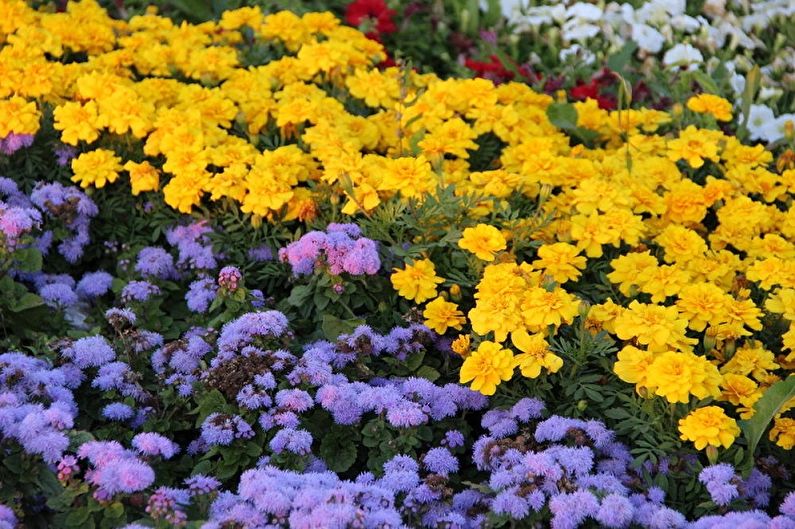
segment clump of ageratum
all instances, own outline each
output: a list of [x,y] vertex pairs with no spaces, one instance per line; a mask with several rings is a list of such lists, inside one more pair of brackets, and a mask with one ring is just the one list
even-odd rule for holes
[[376,241],[361,236],[361,230],[354,224],[339,224],[333,223],[328,225],[326,232],[314,231],[309,232],[296,241],[279,250],[279,259],[289,264],[294,275],[308,275],[317,270],[326,270],[331,274],[337,276],[346,273],[355,276],[377,274],[381,265]]

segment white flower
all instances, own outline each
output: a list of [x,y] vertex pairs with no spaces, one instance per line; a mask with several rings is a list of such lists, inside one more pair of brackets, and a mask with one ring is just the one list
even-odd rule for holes
[[665,53],[663,60],[664,65],[670,67],[672,66],[681,67],[687,66],[690,71],[696,69],[698,64],[703,63],[703,57],[700,51],[689,44],[683,44],[679,43]]
[[764,86],[760,88],[758,96],[760,100],[767,100],[781,95],[782,93],[781,89],[770,87],[766,87]]
[[527,3],[526,0],[500,0],[501,9],[503,16],[512,22],[517,22],[520,17],[520,11],[521,7]]
[[673,16],[670,20],[670,25],[677,30],[686,32],[687,33],[693,33],[699,30],[703,24],[697,19],[687,15],[682,14]]
[[648,25],[644,24],[633,24],[631,37],[638,45],[642,49],[651,53],[657,53],[661,50],[665,40],[664,36],[660,32]]
[[747,127],[752,140],[761,140],[770,141],[768,137],[772,131],[775,119],[772,109],[764,105],[759,105],[755,104],[750,107],[749,117]]
[[581,2],[570,6],[566,11],[566,16],[569,18],[574,18],[589,21],[599,21],[603,14],[602,9],[595,5]]
[[600,29],[598,26],[577,19],[573,19],[564,23],[562,30],[562,37],[568,41],[581,41],[593,37],[599,33]]
[[575,56],[579,56],[582,61],[586,64],[593,64],[596,59],[594,53],[578,44],[574,44],[566,48],[562,49],[559,53],[559,60],[564,63],[570,57]]

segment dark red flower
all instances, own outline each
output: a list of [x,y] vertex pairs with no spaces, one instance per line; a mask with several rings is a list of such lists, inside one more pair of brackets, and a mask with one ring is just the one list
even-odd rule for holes
[[384,0],[355,0],[347,6],[345,17],[347,23],[355,27],[366,26],[366,35],[371,38],[378,40],[379,35],[392,33],[396,31],[397,27],[393,19],[397,12],[389,8]]
[[603,73],[593,78],[590,83],[585,84],[581,81],[577,82],[576,86],[569,90],[570,96],[575,100],[582,101],[589,98],[597,101],[599,107],[606,110],[614,110],[616,107],[616,100],[613,95],[603,92],[603,89],[614,82],[609,80],[613,77],[611,73],[609,77]]
[[[489,61],[477,61],[469,58],[465,60],[464,65],[475,72],[476,76],[488,79],[498,83],[509,81],[515,78],[514,72],[505,67],[497,55],[491,55]],[[528,81],[532,81],[538,78],[526,65],[515,65],[517,69],[524,79]]]

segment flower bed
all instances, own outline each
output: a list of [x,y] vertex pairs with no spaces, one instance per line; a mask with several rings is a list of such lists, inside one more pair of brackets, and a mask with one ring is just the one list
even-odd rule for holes
[[[0,527],[236,527],[642,527],[651,528],[795,527],[791,448],[795,445],[795,309],[794,122],[782,113],[775,138],[754,131],[761,80],[750,73],[736,103],[710,92],[713,85],[698,68],[675,72],[674,106],[633,105],[630,83],[610,73],[566,92],[543,93],[524,83],[436,76],[389,62],[378,32],[391,33],[393,13],[360,1],[345,19],[370,34],[345,26],[330,13],[264,12],[254,6],[224,12],[217,21],[178,24],[154,11],[117,20],[92,1],[82,0],[58,12],[11,0],[0,5],[0,172],[2,354],[0,358]],[[531,69],[513,79],[537,82]],[[565,16],[592,12],[583,5]]]

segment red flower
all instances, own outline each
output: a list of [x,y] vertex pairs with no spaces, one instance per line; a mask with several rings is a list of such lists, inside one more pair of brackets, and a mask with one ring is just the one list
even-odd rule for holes
[[614,83],[614,79],[611,72],[606,69],[592,79],[590,83],[586,84],[581,81],[577,82],[575,87],[571,88],[569,93],[573,99],[581,101],[590,98],[596,100],[600,108],[607,110],[614,110],[616,107],[616,100],[613,95],[602,92],[602,89]]
[[396,15],[395,10],[389,9],[384,0],[355,0],[347,6],[345,18],[347,23],[353,26],[358,27],[367,23],[368,29],[367,36],[376,40],[382,34],[388,34],[396,31],[397,27],[392,18]]
[[[465,66],[475,72],[476,76],[491,80],[497,83],[509,81],[514,79],[515,74],[504,66],[497,55],[492,55],[489,62],[481,61],[477,61],[469,58],[465,60]],[[516,68],[527,81],[532,81],[535,77],[528,67],[523,65]]]

